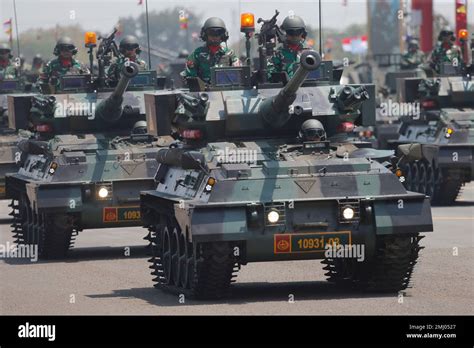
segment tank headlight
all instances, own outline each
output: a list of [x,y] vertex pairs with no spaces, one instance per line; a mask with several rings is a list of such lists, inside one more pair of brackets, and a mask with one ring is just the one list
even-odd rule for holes
[[355,214],[354,209],[351,208],[351,207],[347,207],[343,209],[343,215],[344,219],[349,220],[353,219]]
[[101,188],[100,188],[98,192],[98,196],[103,199],[107,198],[109,194],[109,192],[107,188],[103,187]]
[[278,222],[280,218],[280,216],[278,212],[273,210],[268,213],[267,218],[268,222],[274,224]]

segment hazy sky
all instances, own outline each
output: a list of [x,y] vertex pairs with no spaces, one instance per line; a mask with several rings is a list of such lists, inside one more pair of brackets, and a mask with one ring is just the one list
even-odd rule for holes
[[[80,23],[84,29],[95,31],[110,32],[120,16],[136,16],[145,11],[145,0],[142,6],[137,5],[139,0],[16,0],[19,31],[41,27],[54,27],[57,23],[64,25]],[[282,19],[291,11],[302,16],[307,23],[317,27],[318,19],[318,7],[317,0],[290,1],[258,0],[181,0],[177,1],[157,0],[148,0],[149,10],[161,10],[166,8],[178,6],[191,9],[203,15],[203,17],[218,16],[226,21],[230,30],[231,39],[239,35],[239,12],[254,12],[256,19],[259,17],[268,18],[273,15],[275,8],[282,12],[278,18]],[[364,23],[366,19],[366,0],[345,0],[348,6],[342,6],[343,0],[322,0],[323,26],[332,28],[343,27],[353,23]],[[441,13],[454,23],[454,6],[455,0],[434,0],[434,8],[435,12]],[[0,0],[0,19],[2,23],[10,17],[14,17],[13,8],[13,0]],[[469,9],[468,22],[474,24],[474,0],[467,0]],[[7,37],[2,29],[0,36],[0,41],[6,41]]]

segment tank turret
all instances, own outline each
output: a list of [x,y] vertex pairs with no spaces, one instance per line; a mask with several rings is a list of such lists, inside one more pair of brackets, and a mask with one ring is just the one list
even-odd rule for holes
[[122,111],[123,96],[126,90],[131,79],[137,75],[139,69],[137,65],[133,62],[129,62],[129,64],[124,65],[121,73],[121,77],[117,85],[112,93],[109,97],[104,100],[97,106],[95,115],[106,121],[111,121],[109,122],[117,121],[122,115]]
[[315,51],[304,51],[300,58],[300,65],[295,73],[285,86],[277,95],[264,101],[260,106],[259,112],[265,121],[269,125],[276,128],[285,124],[290,117],[289,106],[295,101],[297,92],[305,80],[308,74],[312,71],[318,69],[321,63],[321,56]]

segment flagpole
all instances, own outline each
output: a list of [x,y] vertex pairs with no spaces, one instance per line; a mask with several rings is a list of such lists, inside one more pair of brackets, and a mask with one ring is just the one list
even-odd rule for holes
[[9,40],[10,48],[13,49],[13,31],[12,26],[13,20],[11,17],[9,20]]
[[321,20],[322,22],[321,5],[321,0],[319,0],[319,53],[322,59],[322,35],[321,28],[322,30],[322,25]]
[[149,31],[149,25],[148,6],[148,0],[145,0],[146,12],[146,21],[147,37],[148,55],[149,67],[147,68],[152,69],[151,64],[151,52]]
[[20,57],[20,47],[19,40],[18,23],[17,17],[16,4],[16,0],[13,0],[14,13],[15,21],[16,33],[17,45],[17,49],[18,57]]

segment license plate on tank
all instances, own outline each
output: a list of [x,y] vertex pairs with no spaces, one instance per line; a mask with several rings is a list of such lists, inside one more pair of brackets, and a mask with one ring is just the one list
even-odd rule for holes
[[324,252],[327,245],[333,246],[336,245],[351,245],[351,231],[339,231],[335,232],[302,233],[284,234],[274,234],[274,253],[276,254]]
[[119,222],[136,221],[141,219],[140,209],[137,205],[137,207],[107,207],[103,208],[103,222]]

